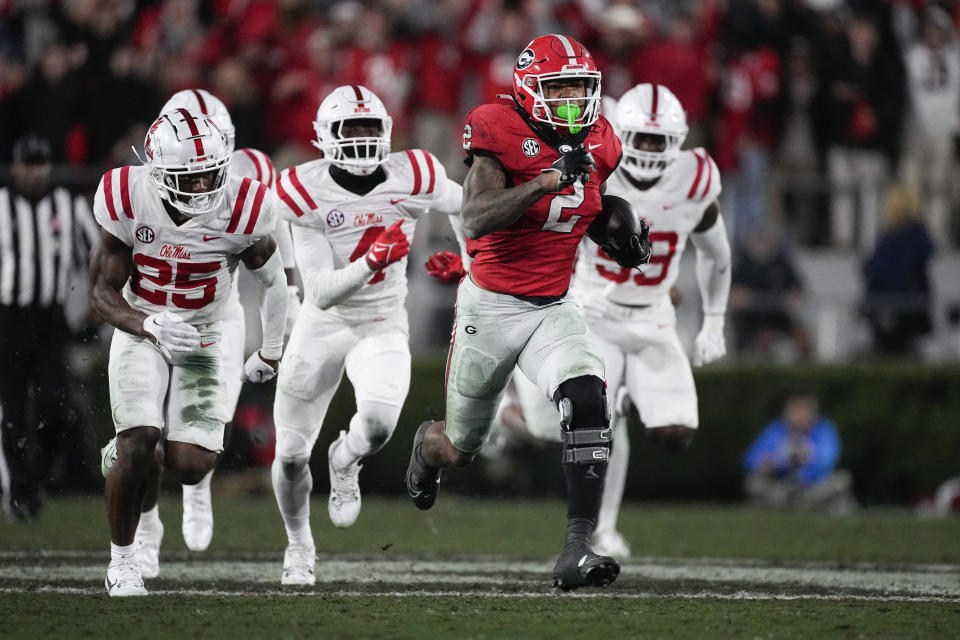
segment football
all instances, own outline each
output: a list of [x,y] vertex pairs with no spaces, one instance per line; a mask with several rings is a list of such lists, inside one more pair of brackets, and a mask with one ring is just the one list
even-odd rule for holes
[[612,195],[603,195],[602,200],[601,213],[591,222],[586,231],[587,235],[621,266],[631,268],[645,264],[649,261],[651,250],[648,238],[649,229],[647,224],[637,213],[629,202],[620,197]]

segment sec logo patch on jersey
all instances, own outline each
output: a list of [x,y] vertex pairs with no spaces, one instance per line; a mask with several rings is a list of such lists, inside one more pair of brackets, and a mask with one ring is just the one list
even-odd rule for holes
[[329,212],[326,218],[327,225],[332,228],[340,227],[344,222],[345,218],[344,214],[340,210],[334,209]]
[[148,244],[154,241],[155,235],[154,231],[150,227],[146,226],[141,226],[137,228],[135,235],[137,240],[141,243]]
[[538,156],[541,148],[539,142],[534,138],[526,138],[522,143],[521,148],[524,154],[528,157],[532,158]]

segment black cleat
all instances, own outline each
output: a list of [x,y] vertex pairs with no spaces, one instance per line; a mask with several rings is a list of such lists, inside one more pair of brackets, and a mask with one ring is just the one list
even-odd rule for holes
[[553,572],[554,587],[558,587],[565,592],[573,590],[583,586],[604,587],[613,582],[619,574],[620,567],[617,561],[610,557],[597,555],[592,550],[587,542],[580,540],[568,542],[556,563]]
[[415,435],[412,451],[405,477],[405,484],[410,497],[418,508],[423,510],[430,509],[436,501],[439,488],[441,469],[430,467],[422,462],[421,448],[426,430],[433,421],[426,421],[419,426]]

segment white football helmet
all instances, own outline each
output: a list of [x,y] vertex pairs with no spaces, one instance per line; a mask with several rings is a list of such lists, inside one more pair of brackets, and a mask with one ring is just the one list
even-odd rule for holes
[[[646,83],[635,86],[623,95],[618,102],[613,121],[615,131],[622,141],[625,160],[620,166],[632,176],[639,181],[651,181],[660,177],[668,166],[677,158],[688,131],[685,112],[677,97],[666,86]],[[639,150],[635,145],[637,133],[664,136],[666,144],[664,151],[660,152]]]
[[[144,141],[144,151],[149,172],[162,198],[183,214],[192,217],[211,212],[219,206],[223,199],[231,157],[226,136],[210,118],[184,108],[178,108],[161,114],[150,127]],[[192,189],[185,179],[197,179],[203,177],[209,177],[209,187],[200,193]]]
[[208,116],[227,137],[228,147],[231,152],[235,149],[236,132],[229,112],[221,100],[209,92],[203,89],[186,89],[173,94],[163,106],[160,113],[165,113],[181,107],[186,109],[192,113]]
[[[381,100],[368,88],[358,85],[344,85],[333,90],[320,104],[313,124],[317,137],[312,143],[336,166],[357,175],[369,175],[389,156],[392,120]],[[346,138],[341,135],[343,123],[352,120],[374,120],[379,122],[379,135]]]

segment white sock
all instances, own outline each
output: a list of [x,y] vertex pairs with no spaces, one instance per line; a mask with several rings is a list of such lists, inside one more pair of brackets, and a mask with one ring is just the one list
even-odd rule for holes
[[616,531],[616,524],[623,495],[629,460],[629,439],[625,416],[616,420],[614,424],[613,444],[610,457],[607,464],[606,474],[596,530],[601,531]]
[[[309,468],[308,460],[281,462],[280,458],[275,458],[271,468],[274,492],[285,527],[290,545],[314,547],[310,523],[310,506],[309,499],[313,484],[312,475]],[[299,466],[292,478],[288,478],[283,468],[284,464]]]
[[151,509],[142,512],[140,518],[139,525],[143,530],[154,531],[160,528],[162,525],[159,515],[158,505],[154,505]]
[[132,543],[128,545],[118,545],[111,542],[111,561],[114,562],[125,560],[129,560],[135,558],[136,550],[136,545]]
[[211,481],[214,470],[210,470],[200,482],[194,485],[182,485],[184,496],[195,492],[205,490],[209,493]]

